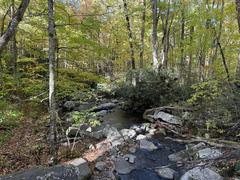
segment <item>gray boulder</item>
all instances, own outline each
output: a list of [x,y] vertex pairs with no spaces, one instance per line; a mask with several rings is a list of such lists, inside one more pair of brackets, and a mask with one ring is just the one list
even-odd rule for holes
[[106,136],[108,141],[110,142],[113,147],[117,146],[123,143],[124,141],[123,137],[122,136],[116,128],[114,127],[107,126],[103,131],[105,135]]
[[156,146],[151,142],[144,139],[142,140],[140,140],[140,149],[148,150],[149,151],[153,151],[159,148]]
[[117,105],[114,103],[103,103],[105,104],[101,104],[92,110],[95,112],[96,112],[104,110],[110,110],[116,107]]
[[223,154],[220,150],[213,148],[204,148],[206,149],[199,150],[198,153],[198,157],[201,159],[208,159],[208,160],[212,159],[216,159],[222,156]]
[[161,168],[156,168],[155,170],[160,177],[163,178],[168,179],[172,179],[170,180],[174,179],[174,177],[176,173],[176,171],[172,169],[164,167],[159,167]]
[[147,136],[141,134],[137,136],[136,139],[137,140],[142,140],[147,138]]
[[116,172],[119,174],[129,174],[134,168],[134,166],[129,163],[123,158],[119,157],[121,158],[118,158],[114,160],[115,168]]
[[86,179],[90,176],[91,172],[86,161],[82,159],[81,160],[75,161],[74,160],[73,164],[59,165],[51,167],[41,167],[43,166],[35,167],[31,168],[31,169],[16,173],[11,175],[0,177],[1,180],[40,180],[55,179],[74,180],[82,180]]
[[95,168],[99,171],[103,171],[105,168],[106,170],[107,164],[104,162],[97,162],[95,166]]
[[64,111],[70,111],[75,110],[73,109],[81,104],[77,101],[67,101],[62,105],[64,106],[62,106]]
[[136,131],[132,129],[123,129],[119,132],[122,134],[123,138],[127,140],[127,139],[131,139],[135,137],[136,135]]
[[193,180],[191,179],[200,180],[223,180],[223,176],[222,178],[219,174],[212,170],[208,168],[206,168],[196,167],[192,169],[185,173],[181,178],[181,180]]
[[159,119],[166,122],[170,124],[177,125],[182,125],[182,121],[178,117],[168,113],[166,113],[162,111],[155,113],[153,116],[154,119]]

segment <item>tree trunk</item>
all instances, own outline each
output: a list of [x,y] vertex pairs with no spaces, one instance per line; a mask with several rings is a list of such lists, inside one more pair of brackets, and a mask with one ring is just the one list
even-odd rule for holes
[[128,8],[127,1],[125,0],[123,0],[124,7],[125,17],[127,24],[128,33],[129,41],[130,48],[131,54],[131,63],[132,69],[135,69],[135,60],[134,53],[135,55],[134,51],[133,38],[133,34],[131,25],[129,16],[128,12]]
[[[236,0],[236,4],[237,16],[238,24],[239,32],[240,34],[240,0]],[[236,75],[237,79],[240,79],[240,49],[239,47],[238,61],[237,70],[236,71]]]
[[158,70],[159,63],[158,62],[158,37],[157,35],[158,19],[157,2],[159,1],[155,0],[152,0],[152,39],[153,55],[153,68],[156,70]]
[[56,35],[54,17],[54,0],[48,0],[48,24],[49,44],[49,102],[50,122],[50,130],[49,137],[50,147],[51,163],[56,165],[57,161],[57,147],[56,128],[56,117],[57,119],[56,112],[55,91],[55,79],[56,71],[55,73],[56,63],[56,59],[55,55],[56,49]]
[[29,4],[30,0],[22,0],[22,1],[14,17],[10,23],[6,31],[0,38],[0,52],[2,51],[5,46],[9,41],[14,34],[19,23],[22,19],[25,12]]
[[[10,52],[9,67],[9,71],[11,74],[15,74],[16,70],[17,60],[17,51],[16,36],[16,30],[13,34],[12,38],[11,36],[10,48]],[[15,10],[15,0],[12,0],[11,13],[12,20],[14,18]]]
[[[192,82],[192,68],[193,54],[191,49],[189,56],[188,72],[188,77],[187,80],[188,78],[187,82],[189,86]],[[190,31],[190,46],[192,46],[193,40],[194,26],[191,26]]]
[[144,66],[144,44],[145,30],[146,14],[146,0],[143,0],[143,7],[142,22],[141,36],[141,40],[140,55],[140,68],[143,68]]
[[[185,15],[184,11],[185,11],[184,7],[182,7],[181,12],[181,40],[180,44],[181,46],[181,54],[180,69],[180,77],[183,81],[184,79],[184,72],[185,60],[184,47],[185,31]],[[183,4],[182,6],[184,6]]]

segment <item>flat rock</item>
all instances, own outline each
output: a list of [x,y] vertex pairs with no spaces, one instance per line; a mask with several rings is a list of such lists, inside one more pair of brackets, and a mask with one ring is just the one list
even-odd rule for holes
[[157,149],[158,149],[158,147],[154,145],[151,141],[149,141],[142,139],[144,140],[140,140],[140,149],[144,149],[149,151],[153,151]]
[[97,117],[101,117],[105,116],[108,112],[107,110],[102,110],[100,111],[95,114]]
[[162,111],[155,113],[153,116],[154,119],[161,119],[161,120],[166,122],[170,124],[178,125],[182,125],[182,121],[177,117],[168,113],[166,113]]
[[123,137],[122,136],[116,128],[114,127],[106,126],[108,127],[104,128],[104,131],[103,129],[105,136],[106,136],[108,141],[110,142],[113,147],[117,146],[123,143],[124,141]]
[[105,104],[101,104],[92,110],[95,112],[96,112],[104,110],[110,110],[116,107],[117,105],[114,103],[103,103]]
[[117,158],[115,161],[114,159],[115,169],[118,174],[129,174],[134,168],[134,166],[129,163],[123,158]]
[[131,139],[135,137],[136,135],[136,131],[132,129],[122,129],[120,132],[124,138],[124,139],[128,140],[126,139]]
[[107,164],[104,162],[97,162],[95,166],[96,169],[100,171],[103,171],[105,168],[106,170]]
[[222,178],[219,174],[212,170],[208,168],[206,168],[196,167],[192,169],[185,173],[181,178],[181,180],[194,180],[192,179],[201,180],[223,180],[223,176]]
[[212,148],[204,148],[206,149],[199,150],[198,153],[198,157],[201,159],[210,159],[208,160],[212,159],[216,159],[222,156],[223,154],[220,150]]
[[168,157],[169,160],[175,162],[180,161],[184,158],[182,158],[183,153],[182,152],[178,152],[176,153],[170,154]]
[[136,139],[137,140],[142,140],[148,138],[144,135],[141,134],[137,136]]
[[162,178],[171,179],[171,180],[175,178],[174,177],[176,173],[176,171],[170,168],[160,167],[161,168],[156,168],[155,170],[160,177]]
[[135,163],[136,156],[131,154],[127,154],[123,157],[126,158],[129,162],[130,163],[132,164]]

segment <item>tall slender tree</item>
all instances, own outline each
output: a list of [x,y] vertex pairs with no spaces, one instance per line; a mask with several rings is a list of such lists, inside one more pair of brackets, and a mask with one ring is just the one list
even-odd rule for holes
[[[239,32],[240,34],[240,0],[236,0],[236,4],[237,16]],[[236,72],[237,76],[237,79],[240,79],[240,49],[239,47],[238,59],[238,63]]]
[[157,7],[158,1],[156,0],[152,0],[152,40],[153,56],[153,67],[156,71],[158,68],[159,63],[158,60],[158,38],[157,34],[158,28],[158,11]]
[[141,36],[141,41],[140,52],[140,56],[139,54],[140,58],[140,62],[139,60],[140,64],[139,64],[141,69],[142,68],[144,67],[144,46],[145,30],[146,14],[146,0],[143,0],[143,8],[142,17],[142,21]]
[[54,11],[54,0],[48,0],[48,26],[49,46],[49,103],[50,123],[50,130],[49,135],[50,149],[51,161],[49,161],[53,164],[57,164],[57,145],[56,126],[56,121],[57,117],[56,112],[55,91],[55,86],[56,66],[56,32],[55,28]]

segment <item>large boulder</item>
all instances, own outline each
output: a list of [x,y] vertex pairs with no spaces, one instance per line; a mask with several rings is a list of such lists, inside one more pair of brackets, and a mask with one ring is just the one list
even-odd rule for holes
[[208,168],[196,167],[192,169],[185,173],[181,178],[181,180],[194,180],[192,179],[201,180],[223,180],[223,176],[222,178],[219,174],[212,170]]
[[216,159],[222,156],[223,154],[220,150],[213,148],[205,148],[198,151],[198,157],[201,159],[208,159],[208,160],[212,159]]
[[103,103],[105,104],[101,104],[92,110],[95,112],[96,112],[104,110],[110,110],[116,107],[117,105],[114,103]]
[[141,140],[140,141],[140,149],[143,149],[149,151],[153,151],[158,149],[158,147],[156,146],[150,141],[143,139]]
[[136,135],[136,131],[132,129],[122,129],[120,132],[124,138],[124,139],[128,140],[126,139],[131,139],[135,137]]
[[43,166],[35,167],[31,168],[31,169],[16,173],[11,175],[0,177],[1,180],[40,180],[55,179],[74,180],[82,180],[86,179],[90,176],[91,172],[86,161],[82,159],[81,159],[77,161],[76,160],[71,164],[52,166],[54,167],[41,167]]
[[162,111],[158,112],[153,115],[153,118],[157,120],[161,120],[170,124],[177,125],[182,125],[182,121],[178,117],[168,113],[166,113]]
[[129,163],[123,158],[118,158],[114,160],[115,168],[116,172],[119,174],[129,174],[134,168],[134,166]]
[[123,143],[124,141],[123,137],[122,136],[118,130],[114,127],[106,126],[108,127],[105,127],[103,131],[105,136],[107,137],[107,139],[113,147],[117,146]]

